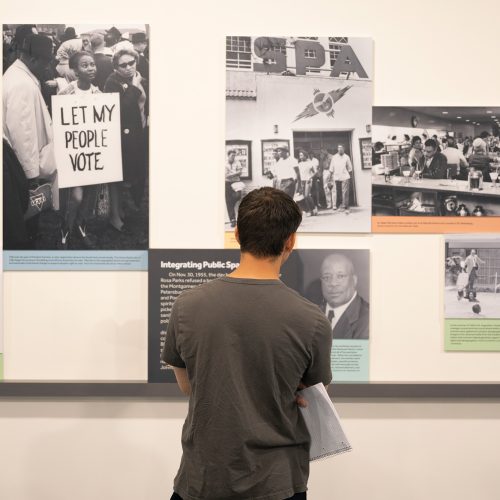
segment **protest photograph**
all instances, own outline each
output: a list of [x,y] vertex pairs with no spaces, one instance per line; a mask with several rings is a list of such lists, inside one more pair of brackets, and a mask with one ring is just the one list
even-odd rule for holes
[[298,232],[369,232],[371,227],[371,134],[373,87],[373,44],[371,38],[343,37],[278,37],[226,36],[226,130],[225,153],[225,231],[235,228],[240,200],[251,190],[265,186],[272,186],[287,192],[301,207],[304,217]]
[[487,237],[483,235],[477,237],[457,236],[446,238],[445,245],[445,287],[444,292],[445,318],[500,318],[500,243],[497,236]]
[[[500,189],[498,185],[498,176],[500,168],[500,107],[437,107],[399,107],[375,106],[373,110],[372,148],[373,178],[372,210],[374,218],[399,216],[412,217],[440,217],[441,224],[449,224],[451,231],[442,226],[440,232],[459,232],[453,218],[473,217],[478,219],[468,221],[469,225],[488,228],[488,232],[500,229]],[[402,232],[414,232],[414,228],[405,225]]]
[[149,26],[144,24],[112,25],[46,24],[3,24],[3,250],[148,250],[149,242]]

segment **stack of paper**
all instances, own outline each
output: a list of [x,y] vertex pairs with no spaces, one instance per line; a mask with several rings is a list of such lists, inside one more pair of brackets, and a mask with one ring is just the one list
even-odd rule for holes
[[309,403],[306,408],[300,408],[311,437],[310,457],[310,461],[337,455],[344,452],[350,451],[352,448],[343,430],[336,410],[323,384],[320,383],[297,392]]

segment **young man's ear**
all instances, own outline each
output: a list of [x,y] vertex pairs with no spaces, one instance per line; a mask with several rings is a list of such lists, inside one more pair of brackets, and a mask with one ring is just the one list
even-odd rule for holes
[[290,254],[292,251],[295,245],[296,241],[296,233],[292,233],[285,242],[284,249],[284,251],[288,254]]
[[239,245],[240,243],[239,235],[238,228],[236,225],[234,232],[235,238],[238,243]]

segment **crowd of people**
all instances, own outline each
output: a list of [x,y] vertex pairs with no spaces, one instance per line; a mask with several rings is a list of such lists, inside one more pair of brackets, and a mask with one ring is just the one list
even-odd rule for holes
[[[317,216],[322,211],[341,212],[349,216],[350,210],[350,193],[353,170],[352,162],[343,145],[339,144],[334,155],[326,149],[321,149],[319,153],[299,148],[292,157],[287,146],[281,146],[275,149],[273,153],[275,163],[266,175],[272,182],[274,187],[285,192],[297,202],[305,217]],[[227,152],[225,172],[225,193],[227,210],[232,228],[236,225],[237,213],[237,207],[243,195],[245,186],[241,181],[242,166],[236,158],[236,150],[230,148]]]
[[[475,138],[467,137],[458,139],[448,135],[439,139],[436,134],[429,138],[426,134],[412,136],[404,134],[404,141],[396,142],[396,137],[392,138],[391,145],[398,145],[401,167],[409,166],[411,176],[416,172],[425,178],[440,179],[451,179],[466,180],[475,172],[482,176],[483,181],[490,182],[494,179],[489,175],[492,171],[496,172],[498,167],[492,153],[500,153],[500,139],[485,131]],[[372,155],[372,165],[380,164],[382,155],[387,153],[385,144],[379,141],[373,144]]]
[[[4,249],[40,249],[39,236],[41,212],[27,215],[30,203],[57,211],[58,217],[54,238],[57,249],[86,249],[103,248],[100,239],[105,231],[115,233],[118,238],[133,231],[126,220],[139,211],[147,196],[146,190],[148,177],[148,86],[149,66],[148,41],[145,32],[137,31],[126,37],[115,27],[78,35],[73,27],[67,27],[61,35],[54,33],[39,33],[35,25],[19,25],[14,32],[4,28],[3,53],[3,132],[4,154],[3,170],[4,220]],[[62,189],[58,188],[51,115],[51,96],[57,95],[91,94],[100,93],[119,93],[120,105],[122,166],[123,181],[102,185],[78,186]],[[40,187],[50,184],[52,203],[48,206],[40,201]],[[99,226],[101,234],[91,234],[91,223],[99,214],[108,224]],[[147,241],[130,243],[138,248],[147,248]]]

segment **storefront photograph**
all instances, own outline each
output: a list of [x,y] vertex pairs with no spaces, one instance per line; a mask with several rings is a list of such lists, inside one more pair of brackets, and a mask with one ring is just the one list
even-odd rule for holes
[[304,213],[299,232],[369,232],[371,211],[371,136],[373,43],[370,38],[324,37],[292,37],[284,38],[228,36],[226,40],[226,63],[225,228],[228,232],[235,226],[239,202],[246,193],[263,186],[272,186],[283,190],[296,200]]
[[500,167],[500,140],[499,135],[500,107],[373,107],[373,188],[372,207],[374,216],[500,216],[500,189],[498,185],[498,175]]

